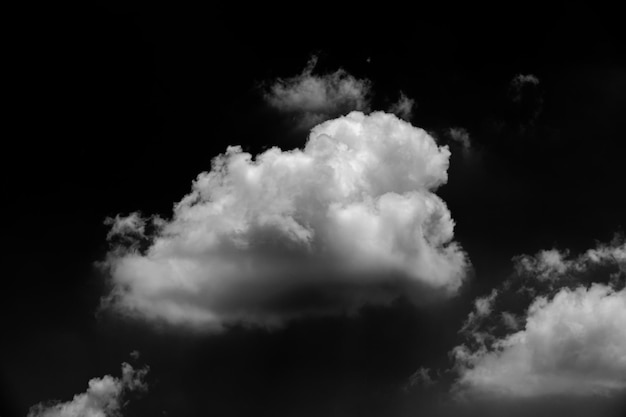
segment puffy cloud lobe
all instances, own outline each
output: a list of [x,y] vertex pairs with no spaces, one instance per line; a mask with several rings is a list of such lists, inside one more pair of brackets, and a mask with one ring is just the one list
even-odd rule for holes
[[549,395],[608,395],[626,389],[626,290],[616,291],[609,286],[595,283],[590,288],[562,289],[552,298],[538,297],[528,309],[524,329],[498,340],[490,348],[485,345],[473,352],[465,346],[458,347],[453,351],[461,372],[457,385],[458,392],[465,394],[510,397],[537,397]]
[[107,375],[101,378],[90,379],[87,391],[83,393],[75,395],[71,401],[49,405],[43,403],[34,406],[29,410],[28,417],[98,417],[117,416],[122,408],[124,395],[131,391],[146,390],[147,386],[143,380],[149,368],[137,370],[127,363],[122,363],[122,378],[117,378]]
[[321,122],[354,110],[369,111],[369,98],[371,83],[365,79],[358,79],[341,69],[329,74],[319,75],[312,74],[317,61],[317,57],[313,57],[302,73],[294,77],[276,80],[267,90],[264,95],[266,101],[273,107],[281,111],[297,114],[300,118],[300,127],[309,128]]
[[395,114],[399,117],[407,121],[411,119],[413,111],[415,104],[415,100],[409,97],[402,92],[400,92],[400,96],[397,102],[393,103],[389,108],[389,112]]
[[149,247],[144,253],[131,245],[130,249],[113,248],[107,261],[112,277],[113,290],[104,305],[123,313],[217,330],[227,323],[240,322],[269,326],[281,325],[288,319],[311,315],[351,313],[366,303],[386,303],[402,292],[418,303],[438,294],[453,294],[461,284],[468,264],[465,253],[452,241],[454,223],[445,203],[432,191],[447,181],[449,149],[438,146],[429,135],[392,115],[378,112],[367,116],[358,111],[314,127],[305,148],[288,151],[272,148],[254,158],[237,147],[229,147],[226,153],[215,158],[210,172],[201,173],[193,185],[193,190],[176,205],[172,220],[158,224],[156,236],[142,236]]

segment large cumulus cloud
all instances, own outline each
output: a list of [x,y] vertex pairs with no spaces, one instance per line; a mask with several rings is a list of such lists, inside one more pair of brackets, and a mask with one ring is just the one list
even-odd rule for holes
[[461,284],[468,266],[466,255],[453,240],[454,223],[445,203],[432,191],[447,181],[449,149],[438,146],[426,132],[390,114],[353,112],[346,116],[320,124],[312,130],[305,148],[288,151],[272,148],[255,157],[233,146],[213,160],[211,171],[200,174],[194,182],[192,192],[176,204],[171,220],[119,217],[113,221],[110,237],[116,243],[107,258],[113,289],[104,306],[131,315],[218,330],[228,323],[240,322],[271,326],[283,324],[288,319],[311,315],[351,313],[366,303],[385,303],[402,293],[417,302],[455,293]]

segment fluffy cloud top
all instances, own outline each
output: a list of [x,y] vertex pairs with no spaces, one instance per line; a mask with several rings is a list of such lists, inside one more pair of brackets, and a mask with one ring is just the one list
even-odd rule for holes
[[[477,300],[476,311],[471,313],[461,331],[468,337],[467,343],[456,347],[452,352],[460,376],[455,387],[459,394],[506,398],[521,397],[539,397],[559,395],[609,395],[626,390],[626,330],[625,247],[623,236],[617,235],[610,244],[600,244],[576,257],[570,257],[567,251],[562,252],[555,250],[542,251],[534,256],[515,257],[520,291],[511,291],[515,281],[506,281],[503,290]],[[514,300],[510,307],[529,293],[533,298],[525,313],[517,315],[505,311],[491,317],[501,297],[512,296]],[[584,274],[598,265],[617,269],[608,283],[581,284]],[[603,269],[601,274],[592,273],[596,282],[610,271]]]
[[353,112],[346,116],[326,122],[314,128],[304,149],[288,151],[272,148],[254,157],[234,146],[213,160],[212,170],[199,175],[190,194],[177,203],[171,220],[151,225],[157,232],[148,234],[144,222],[116,219],[132,229],[112,226],[126,237],[137,236],[138,243],[112,248],[108,258],[113,290],[104,305],[126,314],[219,330],[227,323],[240,322],[269,326],[280,325],[291,318],[313,315],[350,313],[366,303],[386,303],[402,292],[418,303],[438,294],[453,294],[462,283],[468,264],[465,253],[452,241],[454,223],[445,204],[433,191],[447,181],[449,149],[438,146],[426,132],[389,114]]
[[321,122],[354,110],[369,111],[369,104],[370,82],[365,79],[358,79],[341,69],[329,74],[319,75],[312,74],[317,61],[317,57],[313,57],[302,73],[294,77],[276,80],[265,92],[265,99],[272,106],[281,111],[297,114],[300,118],[300,127],[309,128]]
[[101,378],[94,378],[90,380],[86,392],[75,395],[71,401],[54,404],[37,404],[29,410],[28,417],[102,417],[118,415],[123,405],[124,395],[132,391],[148,389],[144,379],[147,369],[136,370],[126,363],[122,363],[122,378],[117,378],[107,375]]
[[456,359],[462,364],[463,368],[458,385],[474,393],[520,397],[529,397],[560,394],[603,395],[626,389],[626,297],[626,290],[616,291],[607,285],[595,284],[588,288],[562,289],[552,298],[538,297],[529,308],[524,329],[496,341],[489,349],[483,348],[473,353],[463,346],[455,350]]

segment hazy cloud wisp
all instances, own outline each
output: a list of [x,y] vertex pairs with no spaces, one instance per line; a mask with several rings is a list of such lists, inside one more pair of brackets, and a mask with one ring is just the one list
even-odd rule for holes
[[281,111],[296,115],[299,119],[299,126],[306,129],[326,120],[354,111],[369,111],[370,107],[369,99],[371,84],[367,79],[358,79],[342,69],[326,74],[314,74],[313,71],[317,63],[317,57],[313,56],[301,74],[290,78],[279,79],[269,86],[264,93],[264,98],[269,105]]
[[412,116],[415,105],[415,100],[409,97],[401,91],[398,101],[394,103],[390,106],[388,111],[395,114],[404,120],[410,121]]

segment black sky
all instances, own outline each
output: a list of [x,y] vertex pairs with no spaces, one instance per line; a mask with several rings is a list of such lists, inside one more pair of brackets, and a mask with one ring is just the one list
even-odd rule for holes
[[[626,62],[617,11],[562,2],[550,7],[522,2],[506,7],[365,5],[350,10],[308,3],[292,9],[241,6],[196,8],[97,6],[86,9],[20,11],[8,43],[6,86],[10,92],[4,156],[5,234],[6,250],[2,315],[5,336],[1,346],[0,385],[7,415],[25,415],[32,404],[51,399],[67,400],[84,389],[89,378],[115,372],[133,349],[142,352],[137,363],[150,365],[150,392],[130,403],[127,415],[407,416],[425,413],[429,403],[444,395],[437,386],[425,394],[402,388],[420,365],[442,370],[449,366],[447,352],[459,342],[458,330],[477,295],[486,293],[512,273],[511,257],[556,246],[580,252],[624,229],[626,208],[623,167],[626,111]],[[454,144],[448,183],[437,192],[448,205],[456,223],[455,238],[468,253],[475,270],[457,298],[426,310],[401,299],[389,307],[366,307],[358,317],[302,320],[275,332],[241,328],[219,335],[198,335],[175,329],[163,329],[95,313],[106,284],[94,266],[107,252],[105,217],[137,211],[169,215],[173,203],[185,195],[197,174],[210,168],[211,159],[235,143],[254,153],[274,144],[284,149],[303,146],[307,133],[289,127],[289,120],[263,103],[261,83],[298,74],[313,53],[318,55],[320,71],[344,70],[372,81],[373,109],[385,109],[401,90],[418,102],[411,121],[446,143],[446,129],[460,125],[470,132],[474,152],[468,158]],[[535,74],[541,82],[518,105],[511,100],[510,80],[518,74]]]

